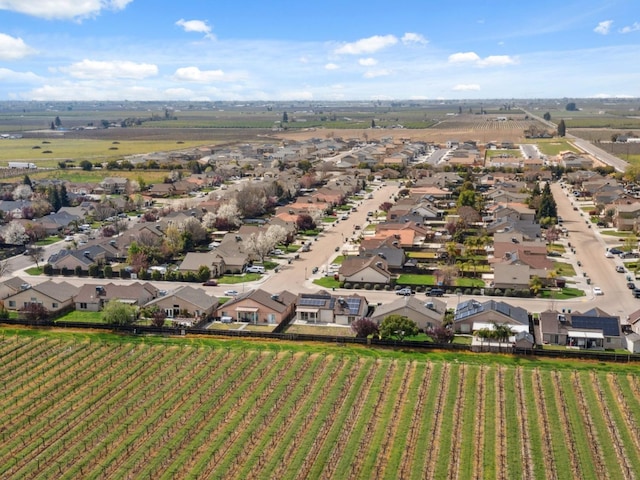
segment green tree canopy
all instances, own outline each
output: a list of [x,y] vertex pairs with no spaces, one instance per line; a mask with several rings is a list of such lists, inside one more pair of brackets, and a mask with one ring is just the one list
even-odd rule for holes
[[563,137],[566,135],[566,126],[564,120],[560,120],[557,127],[557,132],[558,136]]
[[419,333],[419,329],[414,321],[405,316],[399,315],[390,315],[385,317],[380,326],[380,336],[384,339],[397,339],[401,341],[406,337],[410,336],[414,336]]
[[116,299],[112,299],[104,306],[102,318],[107,323],[117,325],[126,325],[131,324],[135,321],[136,313],[135,307],[123,303]]

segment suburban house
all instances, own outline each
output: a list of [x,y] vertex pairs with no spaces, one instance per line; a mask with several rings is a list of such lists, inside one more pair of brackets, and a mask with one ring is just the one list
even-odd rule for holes
[[537,327],[536,337],[542,344],[566,346],[570,348],[583,349],[622,349],[627,348],[626,340],[622,332],[619,317],[610,315],[597,307],[583,313],[560,312],[549,310],[541,313]]
[[457,305],[454,316],[454,327],[456,332],[463,333],[470,333],[485,328],[493,329],[493,324],[504,325],[509,325],[514,332],[529,330],[529,323],[528,312],[523,308],[513,306],[501,301],[489,300],[483,303],[473,300],[468,300]]
[[47,261],[53,268],[60,269],[75,270],[78,266],[85,272],[91,264],[107,263],[115,258],[114,250],[105,245],[97,244],[92,245],[85,245],[80,249],[76,250],[66,249],[62,249],[48,258]]
[[170,320],[185,324],[192,324],[196,321],[212,316],[219,302],[217,298],[208,294],[202,289],[189,286],[181,286],[163,296],[160,296],[148,302],[144,307],[149,307],[156,306],[165,312],[168,320]]
[[102,310],[105,304],[114,299],[127,304],[137,306],[141,306],[158,297],[158,289],[148,282],[141,283],[136,282],[128,285],[117,285],[110,282],[104,285],[84,284],[79,290],[75,298],[75,306],[77,311],[90,311],[97,312]]
[[368,257],[354,256],[347,256],[344,260],[338,272],[340,281],[345,282],[363,284],[388,284],[392,275],[388,272],[387,262],[381,257],[377,255]]
[[181,272],[190,272],[197,273],[201,266],[206,266],[211,271],[211,277],[219,277],[225,272],[225,265],[224,261],[221,257],[210,252],[203,253],[201,252],[188,252],[183,260],[178,267],[177,270]]
[[615,212],[613,222],[616,228],[621,231],[633,231],[640,217],[640,202],[633,203],[615,204]]
[[73,300],[77,293],[77,287],[65,282],[56,283],[50,280],[34,285],[24,283],[19,291],[9,296],[4,300],[5,306],[8,310],[19,310],[31,304],[36,303],[43,305],[49,312],[56,312],[73,305]]
[[22,279],[18,277],[11,277],[1,282],[0,283],[0,299],[4,299],[20,291],[25,288],[28,288],[28,284]]
[[100,182],[100,186],[104,191],[105,193],[114,194],[121,194],[125,193],[129,182],[127,178],[123,177],[106,177]]
[[375,257],[382,258],[386,262],[388,270],[400,270],[404,267],[407,260],[404,250],[399,247],[399,243],[392,237],[385,238],[375,237],[369,238],[365,237],[360,243],[359,250],[360,257]]
[[404,316],[414,321],[421,330],[426,331],[431,328],[435,328],[441,326],[446,312],[446,302],[440,300],[436,298],[425,300],[421,300],[414,296],[404,296],[392,302],[378,306],[371,316],[371,320],[379,324],[389,315],[399,315]]
[[365,297],[360,296],[356,294],[348,296],[334,296],[325,291],[320,291],[314,294],[303,293],[298,296],[296,303],[296,321],[300,321],[310,323],[332,323],[344,325],[349,325],[354,321],[367,315],[368,307],[368,303]]
[[216,316],[221,317],[231,317],[233,321],[242,322],[246,322],[254,324],[265,324],[276,325],[290,320],[295,314],[295,310],[297,295],[287,291],[283,291],[277,294],[272,294],[260,289],[255,289],[240,295],[227,302],[218,309]]

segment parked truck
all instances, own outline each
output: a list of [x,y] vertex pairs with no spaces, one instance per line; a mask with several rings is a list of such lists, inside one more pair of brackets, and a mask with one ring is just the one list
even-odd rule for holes
[[37,167],[35,163],[29,162],[8,162],[8,168],[19,169],[36,169]]

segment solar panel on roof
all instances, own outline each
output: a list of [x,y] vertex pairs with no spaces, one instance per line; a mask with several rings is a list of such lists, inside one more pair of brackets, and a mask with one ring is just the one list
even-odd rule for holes
[[317,306],[319,307],[324,305],[326,301],[326,300],[322,299],[312,298],[301,298],[299,302],[299,305],[304,306]]
[[356,313],[359,311],[361,303],[361,299],[357,298],[347,298],[346,301],[348,307],[351,313]]
[[574,316],[571,317],[572,328],[577,329],[584,329],[601,330],[605,336],[619,336],[620,334],[619,324],[617,318],[613,317]]

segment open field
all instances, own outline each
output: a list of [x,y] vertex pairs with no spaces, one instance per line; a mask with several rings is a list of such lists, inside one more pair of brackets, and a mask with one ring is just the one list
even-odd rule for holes
[[92,162],[106,162],[112,159],[121,159],[125,156],[136,154],[143,154],[162,151],[173,151],[202,145],[202,141],[173,141],[169,140],[159,141],[145,141],[129,140],[117,141],[69,138],[38,139],[26,138],[2,141],[0,152],[0,166],[6,166],[8,161],[28,161],[36,163],[40,167],[57,167],[59,161],[70,160],[88,160]]
[[438,353],[424,354],[325,346],[320,348],[294,344],[149,337],[135,338],[101,334],[15,330],[3,330],[0,337],[2,436],[0,447],[0,475],[4,478],[283,478],[359,478],[416,479],[428,478],[633,479],[640,470],[640,383],[635,366],[550,362],[489,355],[455,355]]

